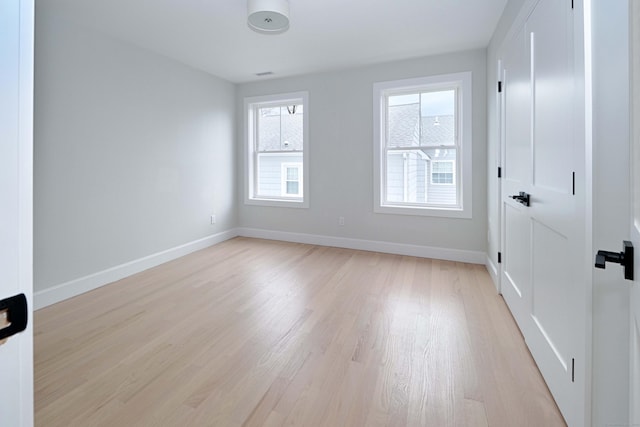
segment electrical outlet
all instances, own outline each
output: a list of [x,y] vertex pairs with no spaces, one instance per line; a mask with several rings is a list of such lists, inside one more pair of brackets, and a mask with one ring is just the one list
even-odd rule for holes
[[344,226],[345,224],[345,218],[341,216],[338,218],[338,222],[339,226]]
[[212,224],[216,224],[216,215],[214,214],[215,215],[211,215],[210,222]]

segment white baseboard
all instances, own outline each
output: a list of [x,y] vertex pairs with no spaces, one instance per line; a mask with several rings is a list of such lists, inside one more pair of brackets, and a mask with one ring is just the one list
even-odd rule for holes
[[492,261],[488,254],[487,253],[486,258],[485,265],[490,276],[498,293],[500,293],[500,286],[499,271],[496,264]]
[[292,242],[378,252],[454,261],[486,265],[495,283],[497,278],[495,268],[484,252],[434,247],[348,238],[297,233],[250,228],[238,228],[229,230],[188,243],[114,267],[42,290],[34,293],[34,310],[39,309],[92,290],[97,288],[191,253],[239,236]]
[[175,259],[235,237],[238,235],[236,229],[232,229],[191,242],[129,262],[83,277],[42,290],[34,293],[34,309],[36,310],[56,303],[92,290],[107,284]]
[[317,245],[378,252],[454,261],[485,265],[486,260],[486,253],[478,251],[473,251],[405,244],[338,237],[317,235],[250,228],[237,228],[239,236]]

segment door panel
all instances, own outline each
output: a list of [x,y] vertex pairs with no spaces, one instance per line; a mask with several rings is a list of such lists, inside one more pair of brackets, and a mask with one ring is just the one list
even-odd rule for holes
[[571,65],[571,27],[567,25],[568,9],[565,2],[547,0],[540,3],[528,20],[527,29],[531,39],[534,91],[534,120],[533,124],[534,144],[533,180],[536,187],[566,193],[571,189],[569,178],[571,163],[566,160],[571,158],[571,117],[573,83]]
[[504,277],[502,293],[510,307],[521,330],[527,329],[527,302],[524,297],[530,294],[530,279],[531,275],[530,262],[530,255],[526,248],[530,247],[530,239],[529,220],[523,212],[524,208],[512,205],[513,202],[505,203],[504,213],[505,227],[505,254],[508,254],[503,261],[504,267],[503,271]]
[[504,71],[505,103],[505,145],[504,149],[505,161],[504,179],[503,183],[508,185],[512,194],[517,194],[517,191],[525,191],[524,185],[530,181],[531,169],[530,155],[531,149],[530,139],[531,91],[528,46],[524,28],[515,37],[505,59]]
[[568,319],[568,311],[564,309],[573,296],[566,284],[570,282],[570,274],[564,262],[566,255],[570,248],[570,243],[567,237],[544,225],[534,220],[533,225],[533,269],[532,302],[531,311],[536,327],[562,367],[562,370],[566,372],[570,363],[570,319]]

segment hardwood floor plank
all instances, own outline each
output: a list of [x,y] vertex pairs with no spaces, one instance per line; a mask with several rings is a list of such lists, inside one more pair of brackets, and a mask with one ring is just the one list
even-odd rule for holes
[[565,425],[501,297],[497,295],[484,266],[369,252],[245,238],[236,238],[35,312],[35,401],[37,426],[292,426],[560,426]]

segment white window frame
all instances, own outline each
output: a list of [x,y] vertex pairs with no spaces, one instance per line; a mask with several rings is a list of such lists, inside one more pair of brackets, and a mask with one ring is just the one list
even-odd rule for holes
[[[278,207],[309,208],[309,115],[308,92],[297,92],[244,98],[245,123],[244,127],[245,133],[245,193],[244,202],[248,205],[254,205]],[[260,108],[292,105],[295,104],[303,104],[303,137],[302,164],[298,163],[302,169],[301,181],[302,197],[269,197],[256,194],[258,173],[256,134],[256,111]]]
[[[442,186],[456,186],[456,162],[453,160],[431,160],[431,167],[429,175],[430,183],[431,185]],[[448,163],[453,164],[452,171],[452,183],[441,183],[433,181],[433,171],[435,163]]]
[[[461,218],[472,218],[472,72],[462,72],[418,78],[375,83],[373,87],[374,181],[374,213],[396,214]],[[427,202],[423,204],[390,202],[386,201],[386,155],[387,97],[393,94],[446,90],[456,88],[457,97],[456,104],[456,127],[457,131],[456,162],[454,176],[455,184],[457,188],[457,205],[445,206],[431,205]]]
[[[304,181],[303,172],[304,170],[301,162],[289,162],[287,163],[282,163],[281,168],[281,193],[282,197],[300,197],[302,193]],[[292,181],[288,180],[288,169],[298,169],[298,179],[294,182],[298,182],[298,190],[299,190],[297,194],[291,194],[287,192],[287,183]]]

